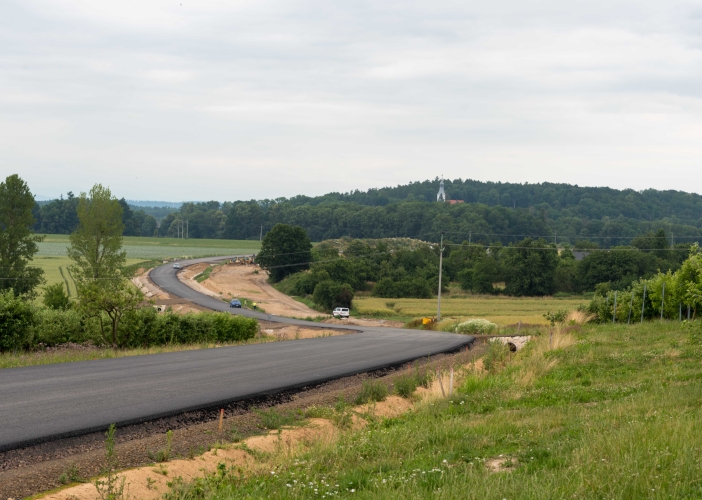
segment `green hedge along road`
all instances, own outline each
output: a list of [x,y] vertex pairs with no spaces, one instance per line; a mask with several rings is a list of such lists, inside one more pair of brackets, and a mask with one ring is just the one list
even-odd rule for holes
[[[454,350],[471,344],[475,337],[446,333],[384,328],[349,327],[325,323],[324,328],[340,328],[359,332],[349,335],[138,356],[7,369],[0,370],[0,452],[58,438],[83,434],[105,429],[112,423],[122,426],[202,408],[217,407],[233,401],[299,388],[333,379],[404,363],[424,356]],[[150,275],[155,283],[170,293],[187,299],[208,308],[272,321],[319,328],[321,324],[264,314],[244,309],[231,310],[226,303],[199,293],[180,282],[170,263],[153,270]],[[180,262],[182,266],[223,259],[219,257]]]

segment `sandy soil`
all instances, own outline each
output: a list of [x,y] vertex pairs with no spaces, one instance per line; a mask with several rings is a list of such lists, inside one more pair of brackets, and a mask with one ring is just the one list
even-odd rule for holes
[[280,340],[291,340],[324,337],[334,336],[357,333],[354,331],[347,331],[331,329],[317,328],[305,328],[294,326],[284,326],[281,328],[275,325],[271,328],[262,328],[262,332],[269,336],[274,336]]
[[405,323],[400,321],[396,321],[381,319],[353,318],[344,319],[330,318],[323,321],[323,323],[336,324],[342,324],[360,326],[385,327],[392,328],[400,328],[404,327]]
[[[193,278],[206,268],[208,264],[200,264],[186,268],[179,276],[187,285],[197,290],[218,298],[238,298],[243,301],[254,302],[267,313],[291,317],[314,317],[323,315],[273,288],[267,281],[268,275],[256,266],[250,265],[224,265],[214,267],[208,279],[201,283],[197,283]],[[258,275],[254,272],[258,270]]]
[[[165,463],[133,469],[119,474],[124,480],[128,497],[146,500],[159,499],[168,489],[167,483],[178,477],[188,481],[216,471],[218,464],[223,463],[230,467],[235,466],[247,470],[257,470],[266,464],[257,461],[253,456],[245,451],[243,446],[232,445],[207,452],[200,456],[192,459],[173,460]],[[318,442],[331,442],[337,437],[339,430],[331,421],[319,418],[310,419],[304,427],[285,428],[280,431],[271,431],[266,435],[252,437],[243,441],[246,448],[275,455],[284,454],[290,456]],[[367,421],[363,416],[393,418],[413,409],[414,403],[396,396],[389,396],[385,401],[356,407],[352,426],[357,429],[367,426]],[[93,483],[85,483],[67,488],[59,492],[40,497],[47,500],[96,500],[100,498]]]

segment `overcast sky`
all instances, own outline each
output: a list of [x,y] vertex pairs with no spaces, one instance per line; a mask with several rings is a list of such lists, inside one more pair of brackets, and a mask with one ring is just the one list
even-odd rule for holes
[[0,1],[0,175],[20,174],[36,195],[53,197],[68,191],[81,192],[100,182],[120,198],[170,201],[256,199],[388,186],[439,176],[509,182],[564,182],[582,185],[702,191],[702,6],[699,2],[629,1],[366,1],[58,0]]

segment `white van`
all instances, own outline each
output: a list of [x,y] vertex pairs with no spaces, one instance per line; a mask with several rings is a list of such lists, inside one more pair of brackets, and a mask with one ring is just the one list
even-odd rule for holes
[[349,317],[349,309],[347,308],[343,308],[337,307],[339,308],[335,308],[332,314],[334,317],[347,318]]

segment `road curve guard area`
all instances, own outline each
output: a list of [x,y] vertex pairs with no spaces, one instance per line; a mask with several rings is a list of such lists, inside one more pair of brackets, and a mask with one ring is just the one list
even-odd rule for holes
[[[397,365],[429,355],[456,350],[474,343],[474,337],[447,333],[387,328],[374,328],[324,324],[324,328],[356,329],[357,334],[261,344],[256,344],[17,368],[0,369],[0,452],[46,441],[103,430],[113,423],[123,426],[199,409],[215,407],[239,400],[286,391],[360,373]],[[155,268],[150,274],[151,280],[168,292],[208,308],[233,313],[226,303],[199,293],[179,281],[171,264]],[[321,324],[266,314],[238,308],[235,313],[264,320],[318,328]],[[180,262],[182,267],[199,262],[216,261],[223,257]]]

